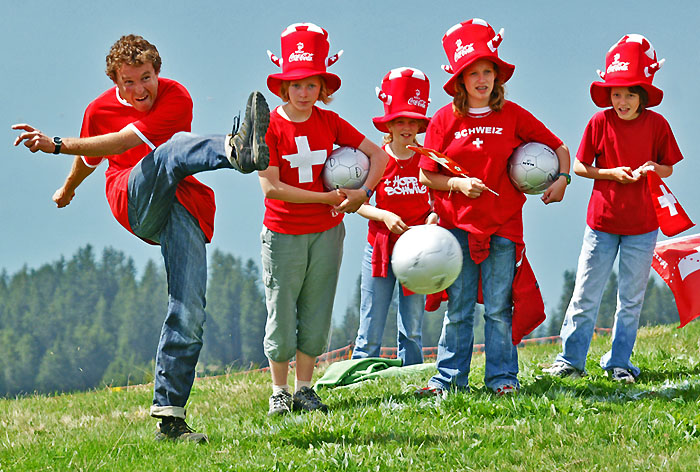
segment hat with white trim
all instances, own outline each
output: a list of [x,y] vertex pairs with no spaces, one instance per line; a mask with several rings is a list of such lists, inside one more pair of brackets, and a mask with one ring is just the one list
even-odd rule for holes
[[402,67],[390,70],[383,78],[381,88],[376,88],[377,97],[384,103],[384,116],[372,118],[372,120],[376,128],[380,131],[388,133],[387,123],[397,118],[402,117],[420,120],[423,122],[419,131],[424,133],[430,120],[426,115],[429,102],[429,81],[426,75],[418,69],[407,67]]
[[606,66],[605,71],[597,71],[603,82],[597,81],[593,82],[590,87],[590,93],[593,101],[597,106],[602,108],[611,106],[610,87],[622,87],[641,86],[648,94],[648,107],[656,106],[662,101],[663,91],[652,85],[653,77],[666,60],[657,61],[656,51],[646,37],[638,34],[627,34],[611,47],[606,55]]
[[281,57],[277,57],[270,50],[266,51],[272,62],[282,69],[281,73],[268,75],[267,83],[269,90],[279,96],[281,81],[299,80],[316,75],[323,76],[329,96],[340,88],[341,81],[338,76],[327,72],[326,68],[335,63],[342,54],[342,50],[328,58],[330,46],[327,31],[312,23],[296,23],[287,27],[281,34]]
[[487,59],[494,63],[498,69],[497,77],[501,83],[507,82],[513,74],[515,66],[500,59],[498,55],[498,49],[503,39],[504,32],[503,27],[497,35],[493,29],[484,19],[474,18],[455,25],[446,32],[442,39],[442,44],[449,61],[449,65],[443,65],[443,70],[453,75],[443,86],[444,90],[451,96],[456,96],[455,84],[464,69],[479,59]]

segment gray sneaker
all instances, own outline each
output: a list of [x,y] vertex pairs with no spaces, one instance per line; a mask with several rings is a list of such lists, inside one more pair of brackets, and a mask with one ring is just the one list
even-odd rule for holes
[[566,377],[576,378],[580,378],[585,376],[584,372],[577,369],[571,365],[565,362],[561,361],[556,361],[551,367],[543,369],[543,373],[544,372],[552,376],[563,378]]
[[293,411],[313,411],[318,410],[324,412],[324,413],[328,411],[328,406],[323,403],[318,395],[312,388],[307,387],[303,387],[293,395]]
[[188,426],[184,419],[177,417],[163,417],[161,423],[158,424],[158,430],[156,433],[155,439],[159,441],[165,440],[194,442],[200,444],[208,443],[208,438],[206,434],[202,433],[197,433]]
[[269,399],[269,407],[268,416],[272,416],[283,415],[291,412],[292,406],[292,396],[288,391],[283,390],[278,393],[271,395]]
[[618,367],[615,367],[611,370],[606,370],[605,374],[613,380],[618,382],[627,383],[635,383],[635,378],[631,371],[627,369]]
[[269,107],[262,93],[254,90],[250,95],[247,102],[245,115],[241,124],[239,116],[235,117],[232,131],[228,141],[227,156],[232,166],[241,172],[246,174],[257,170],[265,170],[269,163],[269,149],[265,142],[265,137],[269,123]]

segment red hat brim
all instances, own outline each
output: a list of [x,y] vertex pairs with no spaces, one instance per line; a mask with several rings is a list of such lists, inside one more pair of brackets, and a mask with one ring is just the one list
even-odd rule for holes
[[492,62],[498,66],[498,78],[502,84],[506,83],[512,76],[514,72],[515,66],[504,61],[496,56],[483,54],[481,55],[476,55],[468,61],[463,63],[453,74],[451,78],[444,84],[443,88],[445,92],[452,96],[456,95],[455,85],[462,72],[469,66],[480,59],[486,59]]
[[648,93],[648,102],[646,107],[652,107],[660,104],[663,97],[663,91],[656,87],[650,84],[638,81],[633,81],[622,79],[614,79],[604,82],[596,81],[591,84],[590,89],[591,98],[596,105],[601,108],[606,108],[612,106],[610,95],[610,87],[624,87],[641,86]]
[[337,75],[326,72],[320,72],[314,69],[296,69],[292,71],[268,75],[267,84],[269,90],[276,95],[280,97],[280,86],[283,81],[299,80],[318,75],[324,78],[328,95],[331,95],[339,89],[341,85],[341,80]]
[[376,117],[372,119],[374,126],[380,131],[386,133],[390,133],[390,131],[386,125],[389,122],[397,118],[401,117],[413,119],[422,120],[423,124],[420,128],[418,132],[423,133],[425,132],[430,121],[430,118],[422,114],[414,112],[402,111],[380,117]]

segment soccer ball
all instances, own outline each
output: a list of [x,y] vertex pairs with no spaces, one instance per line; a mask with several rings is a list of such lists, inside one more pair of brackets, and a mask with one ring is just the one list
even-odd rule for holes
[[462,267],[462,250],[456,238],[447,230],[436,225],[419,225],[411,228],[400,236],[395,245],[393,251],[391,261],[394,274],[402,285],[413,292],[421,294],[429,294],[439,292],[450,286],[457,279]]
[[359,189],[364,183],[369,171],[370,164],[369,159],[364,153],[357,149],[345,146],[334,149],[326,160],[322,175],[324,187],[328,190],[340,188]]
[[530,142],[518,146],[509,159],[508,166],[509,177],[516,188],[526,194],[541,194],[555,181],[559,172],[559,162],[557,156],[551,148],[543,144],[535,142]]

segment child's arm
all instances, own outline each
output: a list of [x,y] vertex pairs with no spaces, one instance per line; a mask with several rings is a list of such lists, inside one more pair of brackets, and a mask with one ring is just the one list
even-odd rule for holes
[[646,172],[649,170],[648,167],[653,167],[653,169],[661,178],[665,178],[670,176],[673,172],[673,165],[667,165],[659,164],[655,162],[651,161],[647,161],[647,162],[633,172],[639,172],[641,176],[646,176]]
[[363,204],[356,212],[365,218],[375,221],[383,222],[390,231],[397,234],[401,234],[409,229],[409,226],[405,224],[401,217],[392,212],[367,204]]
[[279,167],[275,166],[270,166],[266,170],[258,172],[260,183],[264,196],[267,198],[285,201],[295,203],[322,203],[335,206],[339,204],[344,200],[344,196],[339,190],[335,190],[327,192],[318,192],[299,188],[280,181],[279,176]]
[[[546,204],[562,201],[568,184],[565,176],[559,176],[557,180],[552,183],[545,191],[541,199]],[[560,173],[569,173],[570,169],[570,155],[568,147],[564,143],[554,151],[558,158]]]
[[574,171],[576,175],[592,179],[612,180],[624,184],[634,183],[640,179],[642,174],[634,175],[633,170],[627,166],[623,166],[612,168],[598,168],[592,165],[586,164],[576,159],[574,163]]
[[[382,149],[372,142],[365,138],[361,143],[358,149],[368,156],[370,161],[370,169],[366,180],[364,186],[373,190],[379,182],[384,172],[389,157]],[[342,189],[341,191],[345,196],[345,200],[334,208],[336,211],[348,213],[356,212],[360,207],[368,198],[366,191],[363,189]]]
[[486,187],[481,180],[477,178],[448,176],[440,173],[420,169],[419,182],[435,190],[450,191],[459,191],[469,198],[475,198],[479,197]]

